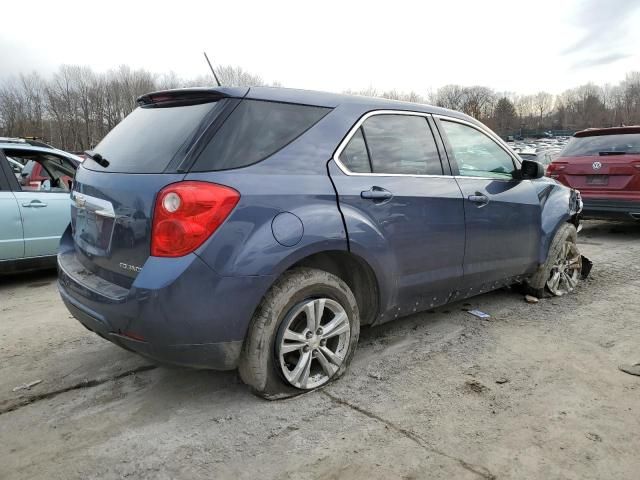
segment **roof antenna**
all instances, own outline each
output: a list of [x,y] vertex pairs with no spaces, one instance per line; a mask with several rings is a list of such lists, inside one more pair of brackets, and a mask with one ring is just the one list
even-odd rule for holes
[[215,79],[218,86],[219,87],[221,87],[221,84],[209,59],[206,52],[203,52],[204,56]]

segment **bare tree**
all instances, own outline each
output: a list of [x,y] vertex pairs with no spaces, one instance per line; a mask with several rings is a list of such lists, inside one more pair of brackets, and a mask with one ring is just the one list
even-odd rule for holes
[[437,106],[454,110],[462,110],[466,96],[465,87],[458,85],[450,84],[442,87],[437,90],[434,96],[431,100]]
[[496,100],[495,97],[495,93],[487,87],[479,86],[466,87],[462,108],[465,113],[477,119],[489,118],[493,112],[493,107]]
[[543,126],[544,116],[552,112],[554,98],[552,94],[545,92],[541,91],[534,95],[532,99],[533,106],[535,109],[539,117],[539,127]]

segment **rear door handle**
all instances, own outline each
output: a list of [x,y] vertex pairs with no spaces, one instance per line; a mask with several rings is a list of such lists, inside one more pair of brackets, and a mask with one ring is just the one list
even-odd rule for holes
[[479,204],[479,206],[483,206],[489,203],[489,199],[486,195],[479,193],[481,192],[476,192],[476,194],[468,196],[468,200],[475,203]]
[[22,206],[26,208],[40,208],[47,207],[47,204],[38,200],[33,200],[27,203],[23,203]]
[[378,187],[373,187],[369,190],[361,192],[361,198],[366,199],[378,200],[379,201],[384,200],[388,200],[393,198],[393,194],[385,189]]

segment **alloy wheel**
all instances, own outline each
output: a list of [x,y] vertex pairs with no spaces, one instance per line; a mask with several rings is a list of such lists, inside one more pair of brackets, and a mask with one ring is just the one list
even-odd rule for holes
[[344,308],[337,302],[328,298],[317,298],[303,301],[292,308],[283,321],[277,343],[277,354],[282,374],[291,385],[300,389],[309,390],[327,383],[343,364],[348,353],[351,327],[349,318]]
[[578,283],[582,265],[581,256],[574,242],[567,240],[563,245],[557,258],[551,269],[549,278],[546,283],[547,287],[552,294],[556,296],[561,296],[574,290]]

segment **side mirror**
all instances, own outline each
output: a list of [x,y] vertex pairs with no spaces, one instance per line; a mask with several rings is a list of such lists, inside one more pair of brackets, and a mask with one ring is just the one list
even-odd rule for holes
[[530,160],[523,160],[521,165],[520,176],[521,179],[536,179],[541,178],[545,175],[545,170],[544,166],[540,163],[536,161]]

